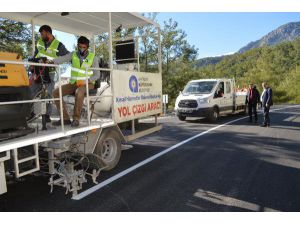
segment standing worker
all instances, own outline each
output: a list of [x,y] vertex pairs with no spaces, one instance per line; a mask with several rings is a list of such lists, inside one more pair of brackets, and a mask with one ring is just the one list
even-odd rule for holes
[[[34,56],[33,58],[47,58],[47,60],[53,60],[59,56],[63,56],[69,53],[65,46],[60,42],[53,36],[51,27],[47,25],[44,25],[39,28],[40,38],[37,43]],[[55,85],[54,76],[55,78],[56,68],[49,68],[49,74],[40,74],[43,76],[43,80],[48,84],[46,86],[49,98],[52,98],[52,93]],[[34,80],[31,86],[31,91],[34,98],[38,92],[42,89],[42,82],[39,80]],[[47,102],[46,121],[47,123],[52,122],[50,118],[52,111],[52,104]],[[35,114],[30,115],[33,117]]]
[[262,84],[263,90],[264,88],[262,95],[261,94],[261,99],[264,115],[264,121],[262,125],[260,126],[265,127],[269,127],[270,125],[270,119],[269,112],[270,108],[273,104],[272,95],[272,89],[268,86],[267,82],[263,82]]
[[[86,37],[82,36],[78,39],[77,47],[77,51],[72,52],[66,55],[53,60],[53,63],[60,64],[66,62],[71,62],[72,66],[71,71],[71,76],[70,80],[68,84],[62,85],[62,94],[63,96],[75,93],[75,102],[73,118],[72,124],[68,113],[64,101],[63,103],[63,114],[64,124],[67,125],[71,124],[72,127],[78,127],[82,108],[84,99],[86,92],[86,68],[88,75],[88,86],[89,90],[94,89],[95,81],[100,78],[100,71],[98,70],[94,71],[89,68],[99,68],[99,62],[94,53],[92,53],[88,50],[89,48],[89,41]],[[59,88],[56,88],[53,93],[54,98],[59,98]],[[55,100],[55,104],[59,112],[60,109],[60,102]],[[61,120],[60,120],[53,123],[56,127],[61,125]]]
[[256,124],[258,119],[257,112],[257,105],[260,101],[260,95],[255,85],[251,84],[249,85],[249,89],[247,93],[246,100],[245,104],[248,105],[249,122],[252,122],[252,116],[254,113],[255,122]]

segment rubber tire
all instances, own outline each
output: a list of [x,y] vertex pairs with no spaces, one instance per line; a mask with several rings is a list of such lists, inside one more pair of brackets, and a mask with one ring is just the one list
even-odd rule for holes
[[215,107],[214,107],[209,116],[208,119],[211,123],[213,123],[217,122],[217,121],[219,117],[219,112],[217,108]]
[[185,121],[186,120],[186,116],[178,115],[178,119],[181,121]]
[[[97,143],[94,154],[95,154],[101,158],[101,152],[103,148],[103,143],[107,138],[111,138],[115,140],[117,148],[116,150],[117,150],[115,158],[108,164],[102,166],[108,166],[103,170],[107,171],[111,170],[116,167],[120,159],[121,155],[121,140],[119,134],[116,130],[112,129],[105,129],[102,133]],[[104,160],[101,162],[98,163],[104,163],[102,162],[106,160]]]

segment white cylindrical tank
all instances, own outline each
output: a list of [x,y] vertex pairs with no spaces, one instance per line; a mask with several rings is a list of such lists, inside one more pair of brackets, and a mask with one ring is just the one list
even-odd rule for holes
[[111,87],[110,85],[106,83],[102,83],[100,88],[98,89],[97,94],[99,97],[96,102],[94,108],[94,118],[98,116],[102,116],[104,117],[111,113],[112,103],[112,94]]

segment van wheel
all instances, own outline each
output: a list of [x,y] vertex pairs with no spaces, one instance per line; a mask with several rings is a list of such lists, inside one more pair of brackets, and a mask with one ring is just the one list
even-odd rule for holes
[[108,130],[104,130],[100,137],[95,149],[95,154],[100,157],[99,163],[104,164],[103,167],[104,165],[106,171],[111,170],[116,167],[120,159],[121,155],[121,142],[120,137],[117,131],[110,129],[106,129]]
[[185,121],[186,120],[186,116],[178,115],[178,119],[181,121]]
[[217,108],[213,108],[213,109],[210,114],[208,118],[210,122],[214,123],[215,121],[216,123],[219,117],[219,112]]

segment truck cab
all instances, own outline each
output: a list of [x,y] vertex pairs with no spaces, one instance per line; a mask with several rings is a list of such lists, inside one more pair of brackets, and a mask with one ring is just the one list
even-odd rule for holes
[[176,100],[175,105],[175,111],[178,118],[183,121],[188,117],[204,117],[208,118],[212,122],[217,121],[218,117],[223,114],[226,114],[245,110],[245,99],[246,95],[240,95],[235,92],[235,83],[233,79],[200,79],[198,80],[193,80],[189,81],[183,90],[179,95]]

